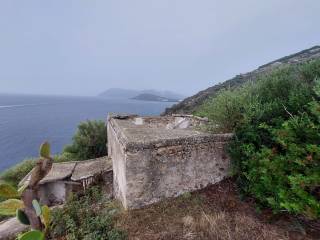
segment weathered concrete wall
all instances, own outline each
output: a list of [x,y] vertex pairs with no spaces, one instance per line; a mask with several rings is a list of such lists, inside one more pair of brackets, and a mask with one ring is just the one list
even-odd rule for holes
[[126,196],[126,205],[130,208],[138,208],[142,206],[156,202],[164,198],[173,197],[177,196],[183,193],[203,188],[210,184],[221,181],[228,173],[230,161],[225,151],[225,147],[227,138],[224,136],[217,136],[207,141],[197,141],[200,139],[194,139],[190,142],[182,142],[178,145],[159,147],[148,149],[127,152],[126,157],[126,168],[124,169],[127,183]]
[[[111,119],[108,125],[108,150],[113,162],[114,184],[115,197],[120,200],[125,208],[139,208],[145,205],[153,203],[165,198],[178,196],[183,193],[203,188],[208,185],[218,182],[228,175],[230,162],[225,150],[225,146],[232,136],[231,134],[217,134],[215,135],[190,132],[190,135],[182,134],[180,138],[168,138],[152,141],[150,136],[150,141],[134,142],[127,141],[130,137],[125,136],[124,132],[128,135],[128,124],[124,125],[127,128],[121,128],[121,122]],[[142,131],[146,135],[145,129],[134,129],[130,132],[140,136]],[[178,134],[184,130],[176,130]],[[170,129],[165,131],[175,131]]]
[[39,192],[39,196],[41,204],[47,205],[50,206],[58,204],[62,204],[66,199],[66,192],[67,194],[66,184],[62,181],[58,181],[56,182],[51,182],[40,185]]
[[109,122],[107,127],[108,135],[108,156],[112,158],[113,176],[113,193],[116,198],[120,200],[125,208],[127,208],[126,197],[126,158],[123,144],[119,142],[119,136],[120,132],[117,132],[114,125]]

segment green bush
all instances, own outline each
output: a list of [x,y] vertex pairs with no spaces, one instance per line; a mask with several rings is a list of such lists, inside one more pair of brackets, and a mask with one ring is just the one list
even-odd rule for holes
[[51,240],[64,237],[68,240],[82,240],[101,239],[119,240],[126,239],[126,234],[122,231],[114,227],[114,217],[118,210],[110,200],[106,200],[98,187],[91,187],[84,197],[74,196],[66,203],[62,209],[55,209],[53,212],[53,221],[50,233]]
[[[302,214],[312,219],[320,217],[320,144],[320,117],[319,111],[317,117],[311,113],[303,112],[285,121],[279,126],[275,127],[267,124],[261,124],[259,127],[261,132],[267,132],[269,135],[269,146],[265,145],[255,146],[254,139],[250,142],[251,136],[260,132],[247,134],[248,133],[238,132],[238,138],[230,145],[230,150],[236,172],[238,176],[238,181],[244,193],[255,196],[263,206],[270,206],[276,213],[285,210],[291,213],[298,214]],[[319,110],[320,105],[317,103]]]
[[65,147],[63,151],[63,156],[69,159],[80,160],[84,160],[101,157],[107,155],[107,130],[104,121],[88,121],[80,124],[76,133],[73,138],[72,144]]
[[6,170],[0,175],[0,179],[14,186],[17,186],[20,180],[26,176],[32,169],[35,165],[35,159],[27,159],[29,160],[25,160],[20,163]]
[[210,121],[209,130],[216,132],[229,132],[236,128],[242,121],[243,107],[248,100],[248,89],[250,88],[249,84],[244,87],[241,87],[237,89],[229,89],[220,91],[217,96],[206,101],[198,110],[195,114],[203,117],[207,117]]
[[210,130],[218,132],[232,132],[239,126],[252,122],[257,123],[267,121],[276,121],[288,118],[288,111],[295,113],[306,103],[312,100],[312,81],[319,73],[318,69],[320,60],[299,66],[291,66],[280,69],[263,76],[253,82],[249,82],[237,88],[233,89],[223,90],[218,93],[216,97],[210,99],[200,106],[196,114],[200,116],[205,116],[209,118],[210,122]]
[[312,219],[320,217],[320,147],[320,135],[319,108],[320,90],[319,80],[315,81],[320,75],[320,59],[303,64],[283,68],[262,77],[255,82],[247,84],[236,90],[228,90],[223,92],[215,98],[209,101],[201,108],[207,110],[201,112],[210,118],[214,130],[231,131],[235,133],[234,139],[230,144],[229,149],[233,165],[233,169],[238,185],[244,194],[254,196],[262,206],[270,207],[276,212],[285,211],[295,214],[302,214]]

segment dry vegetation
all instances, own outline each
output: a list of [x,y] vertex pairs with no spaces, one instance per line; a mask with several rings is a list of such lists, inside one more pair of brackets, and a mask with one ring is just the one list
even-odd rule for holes
[[118,216],[117,225],[128,232],[129,239],[136,240],[162,240],[178,239],[193,240],[198,239],[223,240],[262,239],[266,240],[285,239],[319,239],[320,232],[304,225],[296,219],[286,216],[276,217],[268,211],[264,211],[258,214],[252,201],[241,201],[237,192],[233,181],[229,179],[200,191],[192,194],[186,194],[180,197],[161,202],[142,209],[125,212]]

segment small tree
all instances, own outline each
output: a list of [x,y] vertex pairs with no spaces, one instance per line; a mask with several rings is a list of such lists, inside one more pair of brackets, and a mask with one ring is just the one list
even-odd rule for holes
[[87,121],[80,124],[76,133],[73,138],[73,143],[65,147],[63,153],[67,158],[78,160],[83,160],[105,156],[107,155],[107,130],[104,121]]

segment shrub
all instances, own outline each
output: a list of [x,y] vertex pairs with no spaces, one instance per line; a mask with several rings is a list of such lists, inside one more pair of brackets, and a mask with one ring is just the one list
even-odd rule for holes
[[53,221],[50,236],[53,239],[64,237],[68,240],[75,240],[104,239],[108,239],[117,240],[126,239],[126,234],[120,230],[116,229],[114,225],[114,216],[117,212],[117,208],[110,201],[105,199],[98,187],[93,187],[88,190],[85,196],[80,197],[78,196],[74,196],[66,203],[62,209],[55,209],[53,212]]
[[235,89],[221,90],[216,97],[210,99],[201,106],[196,114],[202,116],[208,117],[211,123],[210,130],[222,132],[233,131],[239,126],[252,122],[257,123],[267,121],[275,121],[288,118],[288,111],[296,113],[306,103],[312,100],[312,82],[308,77],[316,77],[311,73],[318,74],[310,69],[310,65],[317,68],[317,65],[312,62],[308,64],[300,66],[291,66],[280,69],[263,76],[253,82],[249,82]]
[[[213,128],[231,131],[235,133],[234,139],[230,144],[229,149],[233,165],[233,171],[236,177],[238,185],[244,194],[254,196],[262,206],[270,207],[276,212],[285,211],[295,214],[302,214],[309,218],[320,218],[320,133],[320,116],[319,112],[320,86],[319,80],[314,81],[320,74],[320,59],[303,64],[283,68],[262,77],[255,82],[246,84],[239,89],[224,91],[215,98],[206,103],[202,108],[206,109],[206,114],[214,125]],[[239,99],[240,107],[235,99]]]
[[3,180],[8,183],[14,185],[12,186],[17,186],[20,180],[28,174],[32,169],[35,165],[36,159],[27,159],[29,160],[25,160],[10,168],[6,170],[0,175],[0,179]]
[[231,131],[236,128],[236,126],[240,124],[242,120],[243,108],[247,99],[247,88],[249,88],[249,84],[247,86],[232,90],[233,89],[221,90],[217,96],[206,101],[199,109],[196,113],[196,115],[208,117],[210,121],[209,130],[216,132],[227,132]]
[[1,181],[0,188],[0,196],[7,200],[0,202],[0,215],[5,216],[16,216],[17,220],[22,224],[27,225],[32,229],[27,232],[19,234],[17,237],[18,240],[27,239],[39,240],[44,238],[50,224],[51,215],[51,211],[49,207],[45,205],[40,205],[38,198],[38,184],[46,175],[52,167],[53,159],[50,155],[50,145],[48,142],[44,142],[40,147],[39,153],[40,157],[37,161],[33,171],[29,182],[24,184],[17,190],[9,184]]
[[270,146],[263,145],[257,147],[250,143],[243,143],[244,140],[248,140],[245,134],[241,136],[231,144],[230,150],[238,177],[238,181],[244,193],[255,196],[263,206],[270,206],[276,213],[285,210],[291,213],[298,214],[302,214],[312,219],[320,217],[320,146],[320,121],[304,112],[285,121],[280,126],[275,127],[265,124],[260,125],[261,131],[267,131],[270,135]]
[[80,160],[84,160],[101,157],[107,155],[107,130],[104,121],[88,121],[80,124],[76,133],[73,138],[72,144],[65,147],[63,151],[63,155],[68,159]]

